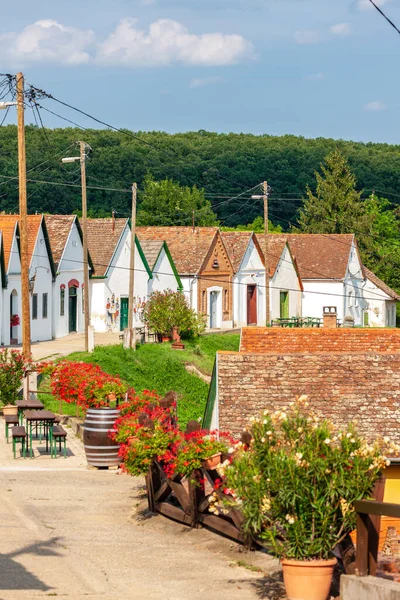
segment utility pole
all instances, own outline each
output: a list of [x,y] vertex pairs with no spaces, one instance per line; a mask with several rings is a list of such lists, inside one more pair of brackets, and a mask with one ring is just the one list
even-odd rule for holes
[[265,266],[265,290],[266,312],[266,325],[269,326],[270,324],[270,282],[269,271],[268,248],[268,186],[267,181],[263,181],[263,191],[264,213],[264,244]]
[[82,221],[83,243],[83,259],[84,281],[84,289],[83,293],[84,305],[85,344],[85,351],[89,352],[89,331],[90,317],[89,294],[89,273],[88,254],[87,231],[87,206],[86,183],[86,154],[87,144],[82,141],[79,142],[80,148],[81,182],[82,194]]
[[22,310],[22,350],[23,354],[26,359],[30,358],[31,350],[30,306],[29,295],[29,272],[28,239],[27,202],[26,177],[26,159],[25,136],[24,113],[24,76],[20,71],[16,76],[17,103],[18,143],[18,160],[19,182],[19,207],[21,266],[21,288]]
[[131,228],[130,258],[129,283],[129,287],[128,294],[129,292],[128,311],[128,347],[136,349],[135,331],[134,322],[134,307],[133,303],[134,293],[134,278],[135,258],[136,214],[137,190],[137,184],[133,182],[132,189],[132,205]]

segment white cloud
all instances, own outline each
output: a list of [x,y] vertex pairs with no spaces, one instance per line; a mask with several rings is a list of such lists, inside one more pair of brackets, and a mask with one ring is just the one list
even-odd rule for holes
[[3,62],[7,62],[11,64],[23,64],[36,62],[45,63],[53,63],[69,65],[77,65],[87,63],[91,58],[87,51],[94,41],[94,33],[90,30],[81,30],[63,25],[53,20],[47,19],[38,21],[28,26],[20,33],[8,33],[0,36],[0,52],[3,58]]
[[163,66],[175,63],[181,63],[191,65],[214,66],[234,64],[253,57],[254,51],[252,44],[239,35],[218,33],[194,34],[189,32],[185,26],[176,21],[168,19],[161,19],[150,24],[148,32],[137,28],[137,19],[124,18],[104,42],[98,46],[97,63],[108,65],[122,65],[131,67],[150,66]]
[[213,77],[198,78],[194,78],[190,81],[189,86],[190,88],[194,89],[210,85],[217,83],[222,83],[224,80],[224,78],[220,76],[211,76]]
[[303,45],[307,45],[319,43],[321,39],[319,31],[313,30],[299,30],[295,32],[294,38],[297,44]]
[[375,112],[382,111],[386,109],[386,105],[383,101],[379,100],[375,101],[372,101],[364,105],[364,110],[371,112]]
[[325,77],[324,73],[320,72],[319,73],[309,74],[306,78],[307,80],[314,81],[320,81],[325,79]]
[[348,23],[342,23],[331,26],[330,29],[331,34],[341,36],[345,36],[349,35],[352,31],[351,25]]
[[[374,8],[370,1],[368,0],[358,0],[358,3],[357,3],[359,10],[365,10],[374,9]],[[391,1],[389,0],[374,0],[374,2],[377,6],[381,7]]]

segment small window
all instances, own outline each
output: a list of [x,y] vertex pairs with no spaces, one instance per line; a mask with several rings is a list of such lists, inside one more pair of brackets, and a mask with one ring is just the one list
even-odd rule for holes
[[65,314],[65,288],[61,288],[60,291],[60,316],[64,316]]
[[34,320],[38,318],[38,294],[33,294],[32,297],[32,320]]
[[353,293],[351,290],[348,295],[348,306],[351,307],[353,306]]
[[224,311],[228,311],[228,290],[224,290]]
[[203,314],[205,314],[207,309],[206,302],[206,291],[202,291],[202,297],[201,310]]
[[42,318],[47,318],[48,316],[48,295],[47,293],[43,293],[42,298]]

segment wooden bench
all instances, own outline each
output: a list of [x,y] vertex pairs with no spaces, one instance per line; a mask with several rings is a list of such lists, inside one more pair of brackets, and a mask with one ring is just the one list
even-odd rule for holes
[[13,448],[14,460],[16,457],[16,445],[19,441],[22,445],[22,450],[24,458],[26,458],[26,446],[27,438],[26,431],[24,426],[14,426],[11,431]]
[[51,458],[57,458],[57,440],[59,443],[59,450],[61,453],[61,445],[62,439],[64,442],[64,458],[66,458],[66,443],[67,433],[62,426],[58,425],[54,425],[52,428],[51,437]]
[[18,415],[6,415],[4,416],[5,424],[5,434],[7,442],[8,444],[9,440],[9,427],[12,426],[18,426],[19,424],[19,419]]

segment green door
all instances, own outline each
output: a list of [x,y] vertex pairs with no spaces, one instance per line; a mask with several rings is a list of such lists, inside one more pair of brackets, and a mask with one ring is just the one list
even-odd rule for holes
[[121,331],[125,330],[128,326],[129,303],[129,298],[121,298],[120,307],[120,329]]
[[73,286],[69,288],[69,332],[77,332],[77,288]]
[[284,318],[285,319],[289,318],[289,293],[285,291],[281,291],[280,294],[280,318]]

